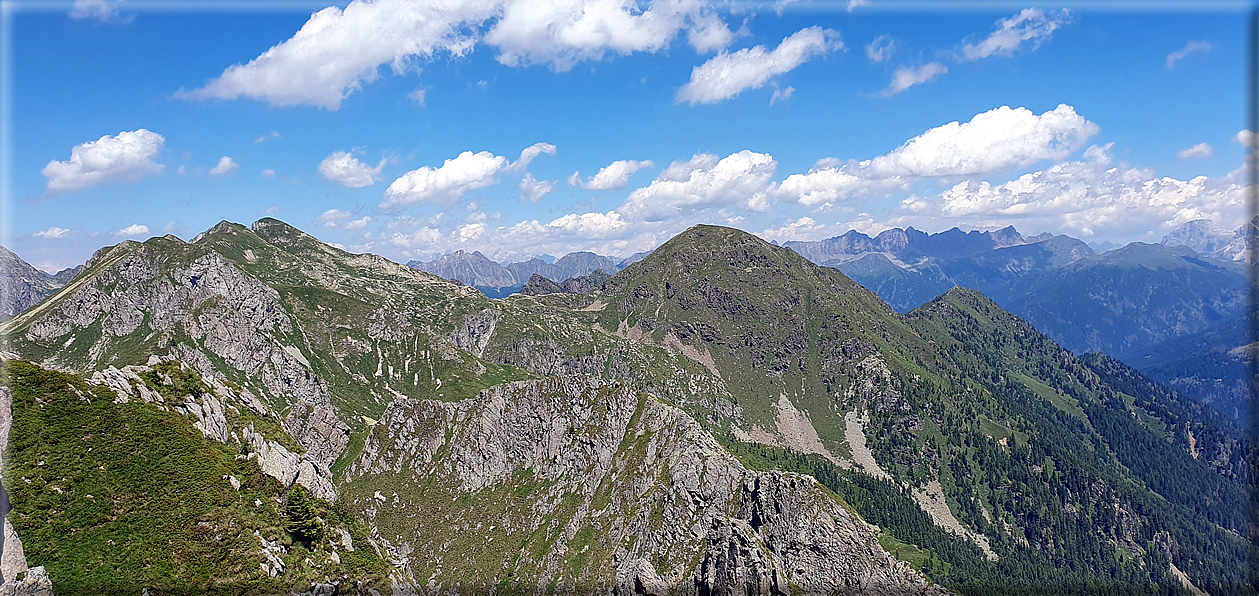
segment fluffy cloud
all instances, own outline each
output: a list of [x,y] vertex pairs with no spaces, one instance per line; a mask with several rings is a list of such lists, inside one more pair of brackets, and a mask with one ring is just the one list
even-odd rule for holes
[[133,131],[125,131],[113,136],[106,135],[97,140],[84,143],[73,148],[69,161],[50,161],[41,172],[47,179],[47,191],[50,195],[77,190],[118,180],[135,180],[148,176],[160,174],[165,167],[152,161],[163,148],[165,140],[162,135],[143,129]]
[[71,231],[68,229],[62,228],[54,226],[42,231],[33,233],[35,237],[46,239],[60,239],[66,236]]
[[788,72],[815,57],[844,47],[837,32],[814,26],[801,30],[784,39],[776,49],[770,51],[764,46],[756,46],[739,50],[733,53],[721,53],[693,69],[689,82],[678,91],[676,101],[694,105],[698,103],[715,103],[736,96],[744,90],[760,88],[776,76]]
[[1035,8],[1028,8],[1013,16],[997,21],[995,30],[986,38],[976,43],[967,43],[962,46],[961,54],[963,59],[973,61],[996,55],[1007,56],[1011,55],[1027,42],[1031,42],[1034,48],[1048,40],[1057,29],[1070,22],[1071,16],[1067,10],[1047,13]]
[[654,166],[653,162],[649,160],[618,160],[602,168],[593,176],[583,182],[579,172],[575,172],[568,180],[571,185],[580,187],[589,190],[605,190],[625,188],[630,177],[639,170]]
[[868,176],[869,172],[860,167],[845,166],[841,167],[814,167],[807,173],[790,175],[774,188],[774,193],[777,198],[798,203],[806,207],[828,207],[836,202],[855,198],[873,190],[882,189],[886,190],[904,184],[900,177],[893,175],[881,178]]
[[1034,223],[1029,228],[1056,230],[1082,237],[1147,237],[1151,231],[1165,230],[1192,219],[1209,219],[1233,228],[1244,216],[1247,193],[1241,168],[1221,178],[1198,177],[1188,180],[1156,176],[1152,169],[1131,167],[1126,164],[1112,166],[1108,147],[1094,147],[1086,151],[1084,160],[1061,163],[999,184],[969,181],[962,182],[933,197],[912,196],[901,203],[898,223],[933,221],[938,228],[942,219],[961,226],[983,227],[1023,220]]
[[733,40],[733,35],[722,21],[701,0],[680,0],[650,3],[647,9],[640,10],[637,3],[618,0],[565,0],[545,2],[519,0],[503,2],[502,16],[484,36],[485,42],[499,49],[498,61],[508,66],[544,64],[558,71],[564,71],[583,61],[601,59],[608,53],[626,55],[636,52],[654,52],[667,48],[679,31],[688,30],[688,40],[698,51],[705,52],[724,47]]
[[225,175],[235,170],[240,166],[230,156],[222,156],[216,166],[209,170],[209,175]]
[[1065,158],[1099,132],[1098,126],[1078,115],[1072,107],[1063,104],[1038,116],[1023,107],[1012,109],[1005,106],[976,115],[967,123],[952,122],[932,129],[910,140],[892,152],[863,164],[879,175],[926,176],[964,176],[992,172],[1012,167],[1030,165],[1042,160]]
[[1209,51],[1212,47],[1210,43],[1205,41],[1192,41],[1187,43],[1185,47],[1180,50],[1170,53],[1166,58],[1166,67],[1171,70],[1177,62],[1194,53]]
[[883,63],[890,59],[895,47],[895,41],[887,34],[877,36],[870,44],[865,47],[867,56],[870,61],[874,63]]
[[408,172],[394,181],[385,192],[385,199],[381,204],[382,208],[395,207],[421,201],[431,203],[448,204],[460,200],[466,193],[498,183],[497,174],[510,166],[507,158],[484,151],[476,153],[466,151],[452,159],[446,159],[442,166],[436,168],[427,166]]
[[1213,148],[1206,142],[1200,143],[1179,151],[1176,156],[1181,160],[1190,159],[1207,158],[1213,156]]
[[343,151],[337,151],[324,158],[319,165],[318,170],[323,177],[342,186],[349,188],[361,188],[375,184],[380,179],[380,175],[386,162],[384,159],[374,168],[362,163],[350,153]]
[[906,67],[900,67],[894,72],[893,77],[888,86],[880,92],[880,96],[887,97],[898,94],[915,85],[932,81],[940,75],[948,72],[947,67],[938,62],[932,62],[916,68]]
[[1259,143],[1257,143],[1257,136],[1254,132],[1244,128],[1243,130],[1239,131],[1233,139],[1244,147],[1253,149],[1254,148],[1259,147]]
[[532,0],[485,0],[421,2],[410,0],[353,0],[345,8],[331,7],[315,12],[293,37],[278,44],[247,63],[234,65],[199,89],[178,93],[188,99],[220,99],[253,98],[277,105],[311,105],[335,111],[348,96],[380,77],[381,66],[388,65],[396,75],[414,70],[413,63],[442,54],[463,56],[482,41],[499,49],[498,61],[507,65],[546,64],[556,70],[567,70],[581,61],[601,59],[609,53],[655,52],[667,48],[680,31],[687,30],[690,43],[702,52],[726,46],[734,37],[724,23],[700,0],[677,0],[653,3],[644,11],[636,3],[617,0],[559,0],[543,3]]
[[129,226],[117,231],[116,235],[120,237],[136,237],[149,234],[149,229],[146,225],[140,224],[133,224]]
[[657,221],[710,207],[735,205],[759,211],[768,208],[769,198],[767,188],[778,164],[771,155],[744,150],[719,159],[715,154],[699,153],[687,162],[674,162],[647,186],[633,190],[619,211],[630,218],[648,221]]
[[548,228],[570,232],[585,238],[603,238],[626,229],[627,225],[618,212],[610,211],[606,213],[595,212],[580,214],[569,214],[554,220],[547,225]]
[[526,173],[522,179],[518,187],[519,195],[521,199],[536,203],[547,194],[553,190],[556,184],[555,181],[539,181],[530,173]]

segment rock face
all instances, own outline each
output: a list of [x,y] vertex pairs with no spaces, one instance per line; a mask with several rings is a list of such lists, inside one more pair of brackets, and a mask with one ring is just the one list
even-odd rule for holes
[[[701,594],[834,593],[943,593],[880,548],[875,529],[853,515],[810,477],[786,473],[748,471],[684,413],[619,383],[577,376],[493,386],[474,399],[453,404],[419,400],[398,400],[380,421],[360,457],[347,469],[346,499],[377,527],[378,537],[417,583],[439,590],[480,591],[505,580],[512,590],[543,594],[549,585],[563,590]],[[475,569],[502,569],[504,573],[488,577]],[[464,549],[478,549],[470,562]],[[424,511],[423,522],[412,511]]]
[[1233,237],[1234,233],[1219,226],[1209,220],[1201,219],[1183,223],[1163,237],[1160,243],[1169,246],[1185,246],[1200,254],[1208,255],[1226,247]]
[[535,273],[531,276],[526,284],[521,288],[519,293],[532,296],[556,293],[562,293],[566,291],[562,286],[540,274]]

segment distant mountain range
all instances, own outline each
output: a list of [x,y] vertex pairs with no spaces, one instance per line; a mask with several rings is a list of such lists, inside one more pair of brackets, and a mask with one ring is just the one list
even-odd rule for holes
[[1202,220],[1188,222],[1169,233],[1160,244],[1133,243],[1099,254],[1082,241],[1062,234],[1024,237],[1011,227],[991,232],[963,232],[957,228],[932,235],[912,229],[889,229],[872,238],[855,231],[821,241],[784,243],[815,263],[835,267],[874,292],[899,312],[909,312],[955,286],[977,289],[1075,353],[1098,351],[1117,356],[1155,378],[1216,406],[1231,416],[1239,416],[1248,393],[1245,378],[1245,317],[1249,304],[1247,288],[1248,225],[1230,232]]
[[24,311],[69,282],[82,270],[82,266],[65,269],[55,274],[49,274],[34,267],[4,247],[0,246],[0,269],[4,274],[0,279],[0,320],[8,319]]
[[558,281],[588,275],[600,270],[610,274],[615,273],[649,253],[638,253],[627,258],[603,256],[590,252],[572,252],[550,263],[537,257],[521,262],[516,262],[505,265],[495,262],[478,251],[469,252],[458,250],[427,262],[413,260],[408,262],[407,266],[427,272],[477,288],[491,298],[501,298],[521,290],[534,274],[540,275],[551,281]]

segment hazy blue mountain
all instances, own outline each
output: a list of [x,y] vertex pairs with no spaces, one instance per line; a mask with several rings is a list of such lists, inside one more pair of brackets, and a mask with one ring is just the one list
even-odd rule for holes
[[468,252],[459,250],[426,262],[414,260],[407,262],[408,267],[435,274],[446,279],[453,279],[476,288],[492,298],[501,298],[521,290],[535,273],[549,280],[561,280],[588,275],[600,270],[614,273],[622,268],[623,261],[613,257],[602,256],[591,252],[578,252],[570,253],[552,262],[537,257],[505,265],[493,261],[479,252]]

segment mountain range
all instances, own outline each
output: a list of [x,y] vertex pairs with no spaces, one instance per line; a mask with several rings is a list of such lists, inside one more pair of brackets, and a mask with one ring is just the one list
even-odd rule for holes
[[621,259],[599,255],[589,252],[576,252],[567,254],[553,262],[548,262],[536,257],[522,262],[515,262],[504,265],[493,261],[478,251],[468,252],[457,250],[427,262],[413,260],[406,263],[409,267],[435,274],[446,279],[457,280],[466,285],[475,287],[491,298],[502,298],[518,291],[536,274],[553,281],[560,281],[601,271],[614,273],[642,257],[642,253]]
[[70,284],[0,326],[6,345],[0,423],[11,420],[3,477],[12,505],[1,560],[24,559],[58,590],[364,593],[511,592],[732,593],[1149,593],[1254,593],[1245,562],[1254,548],[1246,516],[1246,464],[1254,445],[1230,420],[1104,355],[1076,356],[978,291],[952,288],[903,314],[845,275],[730,227],[694,226],[590,289],[492,300],[477,290],[371,255],[347,254],[273,218],[248,226],[223,222],[189,242],[163,237],[102,248]]
[[[1097,351],[1114,355],[1199,399],[1214,403],[1230,415],[1243,416],[1249,402],[1244,345],[1248,343],[1241,321],[1249,311],[1247,231],[1254,221],[1233,232],[1221,232],[1204,220],[1188,222],[1167,235],[1161,244],[1134,243],[1099,254],[1082,241],[1066,236],[1041,235],[1025,238],[1012,228],[986,232],[951,230],[937,234],[891,228],[873,238],[854,232],[816,242],[789,242],[784,244],[817,263],[836,267],[904,313],[954,286],[975,288],[1076,354]],[[1177,363],[1149,355],[1153,350],[1176,355]],[[1233,334],[1209,331],[1232,326]]]

